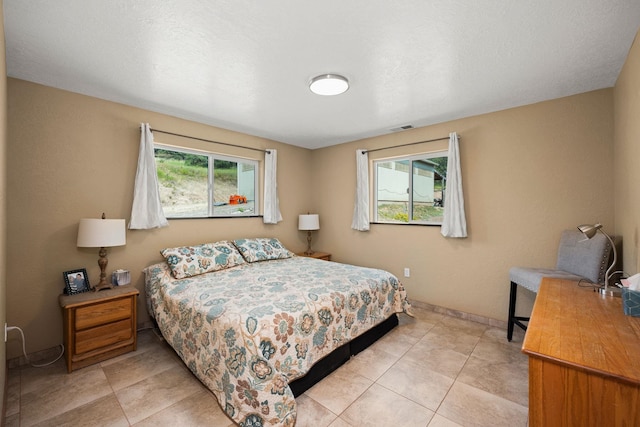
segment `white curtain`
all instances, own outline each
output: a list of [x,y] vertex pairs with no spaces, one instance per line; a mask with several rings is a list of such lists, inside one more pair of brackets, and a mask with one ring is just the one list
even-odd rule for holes
[[160,198],[155,160],[153,136],[149,124],[141,124],[141,135],[137,170],[135,180],[134,195],[129,229],[148,229],[164,227],[169,225],[162,209]]
[[467,238],[466,219],[464,209],[464,201],[460,166],[459,151],[459,145],[457,133],[453,132],[449,136],[449,141],[447,171],[443,222],[441,228],[441,233],[444,237],[459,238]]
[[282,221],[282,216],[279,207],[279,201],[277,193],[277,151],[274,149],[267,149],[265,156],[264,194],[264,205],[263,222],[266,224],[276,224],[280,221]]
[[356,185],[355,204],[351,228],[360,231],[369,231],[369,182],[368,159],[368,153],[362,149],[358,149],[356,152]]

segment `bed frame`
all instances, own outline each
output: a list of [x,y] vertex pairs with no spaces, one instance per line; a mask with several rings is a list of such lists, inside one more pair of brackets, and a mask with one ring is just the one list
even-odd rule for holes
[[318,382],[349,360],[353,356],[364,350],[388,332],[398,325],[398,318],[395,312],[392,316],[356,338],[338,348],[312,366],[304,376],[288,384],[296,398]]

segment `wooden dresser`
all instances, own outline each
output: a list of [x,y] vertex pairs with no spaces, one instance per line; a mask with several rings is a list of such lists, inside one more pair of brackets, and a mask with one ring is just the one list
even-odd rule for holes
[[537,296],[523,345],[523,352],[529,356],[529,426],[640,426],[640,318],[624,315],[620,298],[601,296],[590,288],[579,287],[577,282],[554,279],[544,279]]
[[139,293],[133,286],[128,285],[98,292],[89,292],[72,295],[61,295],[59,301],[63,311],[64,325],[64,339],[66,363],[68,372],[83,367],[93,364],[136,349],[137,341],[136,327],[137,323],[136,299]]

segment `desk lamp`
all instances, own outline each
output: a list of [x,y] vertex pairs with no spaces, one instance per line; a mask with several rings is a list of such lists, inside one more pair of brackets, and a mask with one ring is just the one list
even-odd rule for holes
[[589,240],[599,231],[606,236],[610,243],[613,253],[613,261],[605,273],[604,282],[604,288],[598,288],[601,295],[620,296],[620,290],[614,287],[609,290],[609,280],[612,274],[611,274],[617,262],[617,252],[616,247],[611,237],[607,233],[602,230],[602,226],[599,222],[595,224],[584,224],[577,227]]

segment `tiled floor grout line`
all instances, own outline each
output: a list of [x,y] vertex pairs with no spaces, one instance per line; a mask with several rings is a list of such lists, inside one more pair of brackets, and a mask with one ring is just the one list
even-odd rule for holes
[[[342,416],[351,406],[357,402],[359,398],[363,396],[373,385],[377,385],[384,388],[392,393],[399,394],[394,391],[378,383],[378,381],[402,359],[414,346],[423,339],[433,327],[433,325],[423,337],[419,339],[406,350],[405,352],[398,356],[397,360],[388,368],[381,374],[380,374],[376,380],[372,380],[373,382],[357,397],[339,414],[337,416],[336,420],[333,420],[332,423]],[[431,411],[431,409],[427,408],[421,404],[412,399],[408,398],[407,399],[413,402],[426,409]],[[327,408],[319,402],[309,396],[307,396],[326,409],[332,413],[334,413],[328,408]],[[348,360],[351,360],[358,355],[352,357]],[[413,316],[410,316],[414,319],[417,319]],[[436,411],[432,411],[435,415]],[[401,327],[400,325],[395,328]],[[399,395],[405,398],[405,396]],[[391,332],[396,329],[394,328]],[[391,353],[385,352],[389,354]]]
[[127,422],[128,426],[132,426],[130,419],[121,403],[120,399],[118,399],[117,395],[112,383],[104,370],[104,368],[101,364],[101,368],[106,378],[107,376],[107,381],[112,391],[112,393],[117,403],[125,417]]
[[[469,361],[473,353],[481,340],[487,329],[486,325],[482,333],[478,338],[477,342],[475,343],[473,348],[466,357],[465,363],[462,366],[456,375],[456,376],[444,395],[439,404],[437,409],[434,411],[434,415],[438,415],[444,418],[449,419],[438,413],[438,412],[445,401],[451,390],[457,382],[460,375]],[[450,421],[454,422],[453,420]]]
[[[432,422],[436,414],[444,418],[449,419],[437,413],[439,409],[451,389],[456,382],[458,377],[464,368],[470,357],[473,352],[473,349],[467,357],[467,359],[456,376],[443,397],[435,411],[427,407],[410,397],[399,395],[418,405],[434,413],[427,426]],[[378,380],[377,380],[366,389],[368,390],[372,385],[376,384],[395,394],[399,394],[396,392],[388,388],[381,384],[378,384],[377,381],[387,372],[400,362],[403,357],[414,347],[426,337],[427,337],[434,327],[442,323],[442,319],[436,323],[428,329],[426,333],[406,350],[383,374],[379,376]],[[478,340],[474,346],[474,351],[481,338],[479,337]],[[357,400],[356,398],[349,406],[353,405]],[[486,331],[486,329],[482,332]]]

